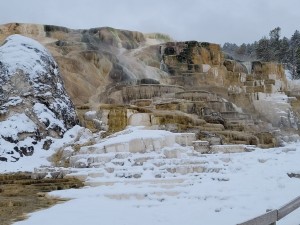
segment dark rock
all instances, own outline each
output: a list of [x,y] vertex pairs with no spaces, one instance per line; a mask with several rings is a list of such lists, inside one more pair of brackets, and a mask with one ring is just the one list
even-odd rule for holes
[[48,139],[44,141],[43,148],[45,150],[49,150],[51,145],[53,142],[51,139]]
[[136,83],[139,84],[160,84],[160,82],[156,80],[149,78],[145,78],[140,80]]
[[34,147],[33,146],[27,147],[22,146],[21,148],[20,146],[20,149],[23,155],[25,156],[29,156],[33,155],[34,151]]
[[34,151],[34,147],[32,146],[31,146],[27,148],[27,155],[25,156],[29,156],[33,155]]
[[69,44],[65,41],[59,40],[55,42],[56,45],[60,47],[63,47],[68,45]]
[[2,161],[7,162],[7,158],[5,157],[0,157],[0,161]]
[[172,47],[166,47],[164,50],[164,54],[167,55],[175,55],[176,53],[175,49]]
[[44,123],[47,128],[48,126],[49,128],[50,122],[48,118],[47,117],[45,122],[44,120]]
[[109,76],[112,80],[116,82],[120,82],[126,80],[126,74],[123,70],[123,69],[120,65],[116,64],[114,64],[114,66],[111,70],[109,74]]
[[[23,153],[22,150],[19,149],[19,147],[15,146],[14,149],[16,152],[20,154],[20,157],[23,157]],[[22,148],[24,148],[23,146]]]
[[300,178],[300,174],[298,173],[299,174],[295,173],[288,173],[287,175],[291,178]]
[[220,124],[225,125],[225,119],[218,113],[211,113],[210,115],[206,115],[205,114],[204,119],[207,123]]
[[18,143],[18,140],[14,140],[11,136],[5,137],[6,136],[2,136],[3,139],[8,142],[13,143]]
[[20,159],[19,158],[12,156],[11,157],[16,160],[11,162],[16,162]]
[[50,25],[44,25],[44,31],[47,32],[52,32],[59,31],[67,33],[69,32],[69,29],[65,27]]
[[210,44],[209,42],[202,42],[200,43],[201,47],[203,47],[207,48],[211,45]]

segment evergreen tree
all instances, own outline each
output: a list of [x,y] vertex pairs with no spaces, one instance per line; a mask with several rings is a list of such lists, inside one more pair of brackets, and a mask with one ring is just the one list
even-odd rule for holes
[[296,71],[296,77],[294,78],[299,79],[300,79],[300,47],[298,47],[296,51],[296,61],[295,65]]
[[250,57],[251,55],[251,58],[257,59],[258,58],[256,52],[256,50],[258,43],[256,40],[253,44],[251,44],[252,51]]
[[299,50],[298,50],[300,47],[300,33],[297,29],[292,36],[290,41],[289,56],[288,65],[288,69],[290,70],[293,79],[300,79],[300,73],[298,73],[300,66],[299,62],[300,58]]
[[258,41],[257,45],[255,51],[256,49],[256,54],[258,58],[259,59],[263,61],[270,61],[272,57],[272,56],[270,48],[270,40],[265,37],[264,37]]
[[245,43],[244,42],[241,46],[236,49],[235,53],[239,55],[245,55],[246,53],[247,47]]
[[281,40],[280,41],[280,48],[278,57],[279,59],[278,61],[282,63],[287,64],[289,60],[289,39],[285,37]]
[[246,53],[247,55],[251,55],[252,51],[253,51],[252,46],[251,44],[247,44],[246,47]]
[[270,40],[273,41],[271,40],[278,41],[279,41],[280,37],[281,28],[280,27],[276,27],[276,28],[272,30],[269,32]]
[[294,46],[299,46],[300,42],[300,33],[297,29],[292,36],[291,39],[291,45]]
[[269,47],[271,51],[270,52],[270,60],[279,62],[280,60],[280,44],[281,46],[280,33],[281,29],[280,27],[276,27],[276,28],[270,31],[269,36],[270,38],[269,43]]
[[243,44],[239,46],[235,44],[231,43],[224,43],[223,50],[227,53],[229,53],[232,58],[239,60],[252,60],[273,61],[278,62],[284,64],[286,69],[290,71],[293,79],[300,79],[300,33],[297,29],[290,39],[286,37],[280,38],[281,27],[277,27],[269,32],[269,37],[264,37],[259,40],[251,44]]
[[223,51],[225,51],[227,53],[232,54],[230,55],[234,54],[234,53],[238,47],[236,44],[232,44],[232,43],[227,42],[223,45],[223,49],[222,47]]

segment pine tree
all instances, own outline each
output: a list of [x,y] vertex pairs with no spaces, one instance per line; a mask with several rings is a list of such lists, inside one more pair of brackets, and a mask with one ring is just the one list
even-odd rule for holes
[[300,79],[300,33],[297,29],[290,39],[286,37],[280,38],[281,27],[277,27],[269,32],[269,37],[264,37],[259,40],[251,44],[243,44],[239,46],[235,44],[229,43],[224,43],[223,49],[226,53],[230,53],[230,56],[235,59],[242,60],[250,60],[273,61],[283,63],[286,69],[290,71],[292,75],[292,79]]
[[269,32],[270,39],[272,40],[279,41],[280,37],[281,28],[279,27],[277,27],[275,28]]
[[270,48],[270,40],[265,37],[264,37],[258,41],[255,51],[258,58],[259,59],[263,61],[270,61],[272,57],[271,51]]
[[295,79],[300,79],[300,47],[298,47],[296,51],[296,55],[295,59],[296,57],[295,64],[295,68],[296,72],[295,75],[296,73]]
[[231,55],[234,54],[234,53],[238,47],[236,44],[231,44],[233,43],[226,42],[223,46],[223,48],[222,48],[224,52],[231,54]]
[[240,47],[236,49],[235,53],[239,55],[245,55],[246,53],[247,47],[245,43],[243,43]]
[[252,51],[250,57],[251,55],[251,58],[257,59],[258,58],[256,52],[256,50],[258,43],[256,40],[252,45],[251,43],[252,49]]
[[289,60],[289,39],[285,37],[281,40],[280,41],[280,46],[278,58],[279,59],[278,61],[282,63],[287,64]]
[[281,29],[280,27],[276,27],[276,28],[270,31],[269,36],[270,36],[269,45],[271,51],[270,52],[270,59],[271,61],[275,61],[279,62],[280,61],[279,56],[280,58],[280,43],[281,45],[280,37],[280,33]]
[[299,50],[300,46],[300,33],[297,29],[292,36],[290,41],[289,56],[288,65],[288,69],[290,70],[293,79],[300,79],[300,73],[298,73],[300,66],[299,62],[300,58]]

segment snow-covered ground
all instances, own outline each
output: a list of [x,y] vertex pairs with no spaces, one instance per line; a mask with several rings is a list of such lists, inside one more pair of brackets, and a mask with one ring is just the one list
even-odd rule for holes
[[[33,171],[35,167],[50,166],[49,157],[59,149],[65,149],[65,153],[71,154],[74,166],[78,162],[88,166],[93,165],[97,167],[83,168],[71,168],[71,175],[85,180],[86,186],[81,189],[74,189],[51,192],[50,195],[71,199],[47,209],[32,213],[27,220],[14,223],[16,225],[51,225],[56,224],[69,225],[80,225],[84,224],[93,225],[103,224],[110,225],[180,225],[184,224],[193,225],[233,225],[247,220],[262,214],[268,209],[277,209],[294,198],[300,196],[300,179],[288,177],[290,173],[300,174],[300,143],[290,143],[283,147],[271,149],[261,149],[257,148],[250,152],[205,154],[201,154],[195,151],[192,146],[185,146],[182,140],[184,136],[161,130],[148,130],[141,127],[132,127],[104,139],[79,126],[75,126],[64,134],[64,138],[58,139],[47,137],[53,141],[49,150],[42,150],[42,143],[37,143],[33,156],[23,157],[15,163],[0,162],[0,173],[18,171]],[[300,225],[300,208],[277,223],[283,225]],[[36,104],[34,110],[38,113],[41,120],[53,120],[51,113]],[[10,123],[2,121],[2,133],[10,129],[24,129],[21,125],[14,127],[9,126],[17,121],[13,116]],[[34,127],[27,118],[19,116],[19,120],[25,121],[26,128]],[[75,144],[84,146],[76,151],[71,147]],[[278,101],[286,101],[279,96]],[[25,139],[28,143],[33,140]],[[5,146],[3,141],[0,145]]]
[[[5,158],[0,161],[0,173],[19,171],[31,171],[42,166],[52,166],[48,159],[59,149],[68,150],[74,163],[78,162],[84,165],[95,165],[95,168],[73,168],[70,175],[85,178],[86,188],[51,192],[50,195],[71,199],[66,202],[31,214],[27,220],[15,223],[19,225],[51,225],[56,224],[69,225],[96,225],[100,224],[113,225],[180,225],[184,224],[193,225],[234,225],[264,213],[268,209],[276,209],[300,195],[300,179],[288,177],[289,173],[300,174],[300,143],[290,143],[284,147],[264,150],[257,148],[251,152],[204,154],[195,151],[192,146],[179,146],[178,135],[167,131],[145,130],[141,128],[131,128],[113,135],[109,138],[103,139],[76,125],[64,134],[63,139],[47,138],[53,142],[49,150],[42,150],[42,142],[35,143],[34,155],[21,157],[15,162],[4,162]],[[19,69],[23,70],[36,87],[41,87],[36,83],[38,74],[47,74],[47,61],[41,61],[42,58],[52,59],[44,48],[33,41],[15,34],[0,48],[0,60],[5,67],[4,80]],[[37,125],[24,114],[16,113],[0,123],[0,135],[17,139],[19,132],[35,133]],[[41,122],[49,123],[48,128],[53,128],[57,125],[64,128],[63,122],[55,118],[55,114],[41,103],[34,103],[33,111]],[[288,118],[292,118],[285,110],[289,109],[287,95],[275,94],[270,97],[266,95],[258,96],[264,100],[259,106],[264,109],[272,101],[281,106],[276,110]],[[14,147],[31,145],[36,141],[31,138],[26,138],[17,143],[0,138],[0,153],[13,156],[14,152],[8,151]],[[291,225],[300,224],[300,208],[277,224]],[[147,66],[136,66],[136,71],[143,71],[144,77],[152,77],[155,73],[158,79],[164,75]],[[122,58],[123,49],[118,57],[126,65],[126,60],[134,60],[133,56],[149,44],[158,44],[148,40],[145,45]],[[9,98],[4,106],[9,107],[21,104],[23,100],[17,96]],[[290,89],[300,93],[299,82],[289,82]],[[83,147],[75,152],[71,145],[88,143],[91,139],[91,144]],[[59,76],[54,62],[52,66],[54,75]],[[62,91],[62,84],[58,83],[57,90]],[[273,115],[273,111],[266,111],[266,116]],[[43,96],[48,96],[52,93],[44,91]],[[53,102],[53,108],[58,108]]]
[[[300,143],[292,143],[280,148],[268,149],[256,149],[251,152],[238,153],[198,154],[191,155],[191,162],[185,153],[182,158],[170,159],[175,164],[181,162],[182,164],[194,163],[198,160],[204,163],[206,168],[203,172],[179,173],[155,178],[150,174],[152,170],[147,170],[149,164],[144,164],[145,173],[140,177],[115,177],[101,174],[102,168],[87,168],[77,169],[78,173],[88,175],[85,182],[90,186],[80,189],[74,189],[51,192],[51,195],[72,199],[71,200],[44,210],[32,213],[27,220],[15,223],[15,225],[51,225],[55,224],[72,225],[80,225],[84,224],[95,225],[101,224],[112,225],[180,225],[184,224],[193,225],[234,225],[262,214],[268,209],[277,209],[294,198],[300,195],[300,178],[289,178],[288,173],[300,173]],[[283,225],[298,225],[300,221],[300,208],[277,223]],[[54,146],[64,145],[76,138],[76,134],[81,128],[77,126],[66,134],[64,139],[54,141]],[[185,148],[187,153],[193,151],[190,147],[181,147],[182,152]],[[153,152],[144,153],[149,157],[161,153]],[[133,138],[137,138],[137,133],[132,132]],[[125,132],[127,140],[131,133]],[[122,132],[117,138],[123,139]],[[133,169],[128,166],[127,170]]]

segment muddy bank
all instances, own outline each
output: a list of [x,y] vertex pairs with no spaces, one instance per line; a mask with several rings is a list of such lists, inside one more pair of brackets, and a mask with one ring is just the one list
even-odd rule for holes
[[82,182],[78,180],[73,178],[53,179],[44,179],[36,180],[31,178],[31,173],[16,173],[12,174],[0,174],[0,225],[9,225],[16,221],[25,219],[27,214],[35,211],[41,209],[47,208],[53,205],[66,200],[67,199],[50,198],[46,196],[47,192],[72,188],[79,188],[83,186]]

